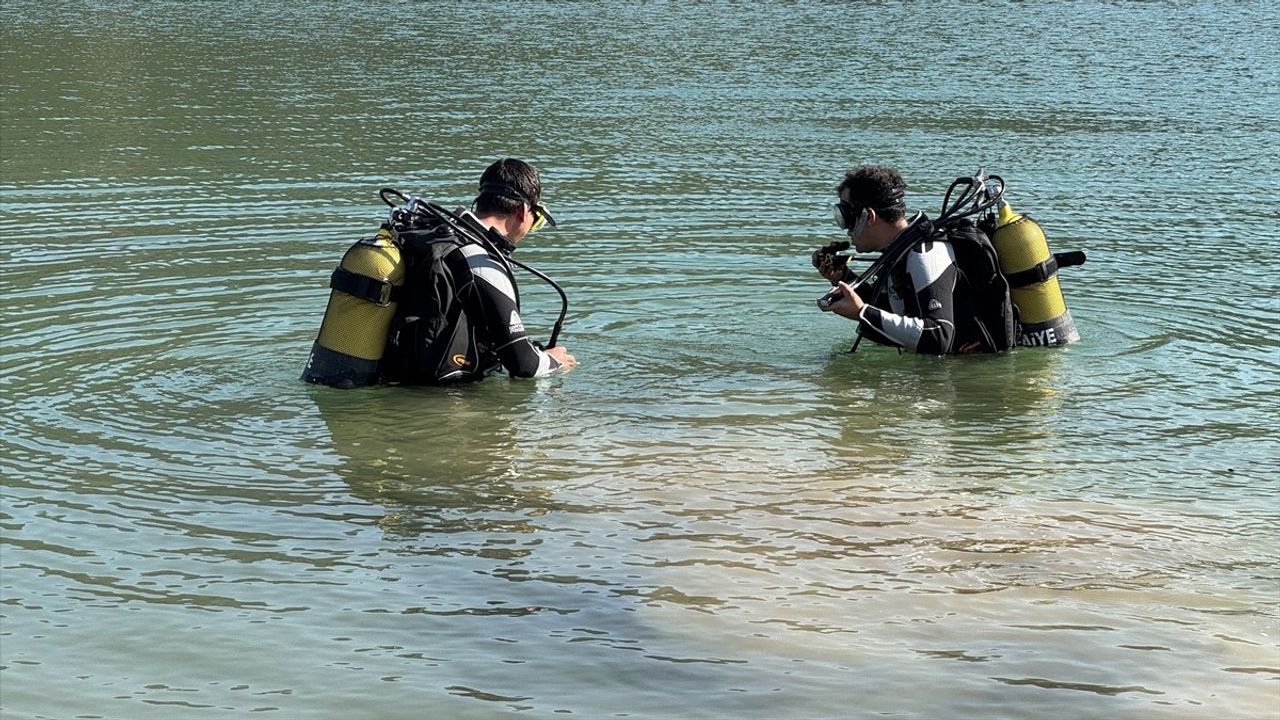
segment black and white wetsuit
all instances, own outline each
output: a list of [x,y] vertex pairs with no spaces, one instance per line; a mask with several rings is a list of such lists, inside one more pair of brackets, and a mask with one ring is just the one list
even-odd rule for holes
[[[859,317],[858,333],[880,344],[899,347],[916,353],[941,355],[954,352],[957,345],[956,319],[957,315],[956,291],[959,275],[954,248],[943,232],[935,232],[929,239],[921,242],[907,252],[904,258],[891,270],[883,291],[872,297],[860,294],[867,303]],[[922,212],[911,219],[910,225],[927,221]]]
[[490,372],[502,365],[512,377],[527,378],[547,375],[559,367],[560,363],[529,340],[519,313],[519,294],[510,266],[506,259],[516,246],[497,230],[486,228],[469,212],[461,213],[463,220],[485,236],[498,254],[477,243],[465,243],[449,256],[450,268],[458,282],[458,294],[464,305],[467,317],[472,324],[481,356],[481,367]]

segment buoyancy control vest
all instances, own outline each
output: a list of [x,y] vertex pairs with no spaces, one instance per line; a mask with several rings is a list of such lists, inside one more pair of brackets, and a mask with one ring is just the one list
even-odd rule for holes
[[[1013,348],[1017,342],[1017,325],[1008,285],[1000,270],[997,254],[989,238],[970,219],[962,218],[944,221],[940,226],[925,217],[914,221],[915,239],[907,238],[908,245],[903,248],[884,279],[893,284],[894,290],[906,305],[910,314],[921,315],[924,309],[918,307],[915,291],[907,276],[906,261],[907,251],[929,241],[946,241],[953,249],[958,278],[953,294],[955,332],[949,353],[1000,352]],[[876,292],[885,290],[888,285],[880,285]]]
[[466,259],[459,251],[468,241],[458,237],[448,226],[440,225],[401,234],[406,262],[405,291],[388,333],[386,350],[381,369],[384,380],[397,383],[441,385],[481,379],[495,369],[498,360],[483,344],[467,311],[463,295],[470,290],[471,276]]
[[953,248],[961,281],[965,287],[956,290],[956,340],[953,352],[999,352],[1011,349],[1017,344],[1018,336],[1015,310],[1011,302],[1009,285],[1001,271],[997,252],[988,236],[970,220],[962,218],[948,223],[942,229]]
[[301,376],[302,381],[346,389],[384,382],[442,384],[476,379],[490,372],[492,363],[481,364],[487,353],[478,344],[459,292],[470,275],[454,271],[457,263],[467,262],[454,254],[466,242],[442,224],[416,225],[397,228],[384,224],[374,238],[360,240],[348,250],[330,278],[331,296],[320,331]]

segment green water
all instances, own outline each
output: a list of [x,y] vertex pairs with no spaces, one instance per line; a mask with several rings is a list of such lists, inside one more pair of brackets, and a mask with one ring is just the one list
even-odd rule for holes
[[[4,303],[0,375],[0,716],[7,718],[487,718],[498,717],[763,718],[1263,718],[1280,716],[1279,324],[1280,64],[1276,10],[1266,2],[874,3],[9,3],[0,6],[0,294]],[[383,185],[465,205],[484,165],[511,154],[538,164],[560,227],[525,242],[517,256],[561,281],[572,302],[562,341],[583,364],[568,375],[446,389],[375,388],[343,393],[296,382],[327,300],[326,278],[345,248],[380,222]],[[923,359],[865,345],[851,357],[852,326],[813,308],[825,285],[807,264],[810,250],[839,236],[828,207],[844,168],[885,161],[905,173],[911,205],[935,213],[947,183],[980,167],[1006,177],[1014,206],[1039,218],[1055,250],[1086,250],[1090,262],[1061,276],[1082,340],[1066,348],[979,358]],[[546,336],[559,299],[530,278],[521,285],[530,330]]]

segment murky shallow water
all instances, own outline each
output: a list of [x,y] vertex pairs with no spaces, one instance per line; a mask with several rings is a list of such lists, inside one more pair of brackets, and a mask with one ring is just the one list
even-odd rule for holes
[[[411,717],[576,716],[595,717],[1276,717],[1280,712],[1276,390],[1280,388],[1275,286],[1278,66],[1263,5],[1028,4],[967,8],[911,3],[837,7],[523,5],[486,16],[461,3],[413,13],[400,5],[43,6],[6,2],[3,16],[3,375],[3,534],[0,686],[4,717]],[[562,281],[573,303],[564,341],[584,364],[564,377],[445,390],[380,388],[344,393],[297,384],[339,253],[380,219],[376,189],[390,183],[459,204],[487,162],[511,153],[540,165],[562,228],[533,237],[519,256]],[[822,287],[806,264],[809,250],[835,236],[824,209],[844,167],[867,159],[900,166],[918,206],[934,209],[947,182],[982,165],[1009,178],[1011,198],[1045,223],[1055,249],[1086,249],[1091,261],[1062,279],[1084,341],[1059,351],[1022,350],[1001,358],[923,359],[866,347],[849,357],[850,328],[811,308]],[[556,297],[530,280],[523,284],[528,321],[549,328]],[[1205,37],[1206,20],[1234,32]]]

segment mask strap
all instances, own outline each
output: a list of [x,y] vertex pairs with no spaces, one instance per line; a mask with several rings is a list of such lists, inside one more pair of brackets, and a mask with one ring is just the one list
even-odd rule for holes
[[479,194],[491,194],[516,200],[532,207],[534,203],[522,192],[508,183],[494,182],[481,183],[479,190]]
[[850,234],[850,237],[855,239],[861,236],[869,220],[871,210],[868,208],[863,208],[858,217]]

